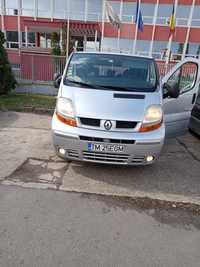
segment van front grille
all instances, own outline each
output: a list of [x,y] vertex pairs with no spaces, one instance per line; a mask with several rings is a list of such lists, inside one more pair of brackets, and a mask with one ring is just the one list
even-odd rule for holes
[[[79,118],[81,125],[86,126],[95,127],[100,128],[101,126],[101,120],[99,119],[93,118],[89,118],[81,117]],[[133,121],[121,121],[117,120],[116,123],[116,129],[133,129],[137,126],[137,122]]]

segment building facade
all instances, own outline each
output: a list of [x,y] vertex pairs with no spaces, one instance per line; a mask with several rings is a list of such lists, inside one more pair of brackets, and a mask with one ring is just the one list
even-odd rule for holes
[[[166,49],[170,50],[171,60],[178,60],[186,56],[198,57],[200,53],[200,0],[141,0],[141,8],[144,25],[143,31],[136,34],[135,20],[136,10],[136,0],[108,0],[117,14],[118,14],[122,22],[120,30],[115,29],[108,21],[105,14],[103,6],[103,0],[0,0],[0,8],[1,14],[0,29],[5,33],[6,39],[6,46],[9,55],[12,60],[17,62],[17,58],[11,55],[17,52],[22,53],[38,53],[47,54],[51,53],[52,39],[52,33],[57,33],[58,39],[62,50],[63,39],[68,40],[67,44],[69,52],[73,49],[88,51],[94,50],[111,51],[117,51],[127,53],[133,53],[152,56],[158,60],[164,60]],[[170,44],[169,42],[169,19],[173,8],[173,4],[175,8],[176,29]],[[66,34],[62,33],[66,30]]]

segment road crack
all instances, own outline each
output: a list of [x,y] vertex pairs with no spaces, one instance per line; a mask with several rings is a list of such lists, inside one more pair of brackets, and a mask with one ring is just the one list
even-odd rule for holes
[[181,145],[192,158],[197,161],[200,162],[200,159],[191,151],[190,150],[186,144],[182,141],[180,139],[176,138],[177,142]]

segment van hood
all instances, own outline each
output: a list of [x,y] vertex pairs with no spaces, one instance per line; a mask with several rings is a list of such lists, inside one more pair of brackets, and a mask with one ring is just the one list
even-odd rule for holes
[[161,104],[160,94],[158,92],[142,93],[133,92],[117,91],[93,89],[74,87],[67,86],[63,85],[62,87],[60,96],[71,99],[73,103],[75,111],[76,117],[95,118],[109,120],[137,121],[143,121],[145,111],[148,106],[154,104]]

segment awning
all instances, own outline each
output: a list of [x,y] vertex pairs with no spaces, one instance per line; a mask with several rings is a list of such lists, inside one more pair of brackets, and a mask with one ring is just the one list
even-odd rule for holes
[[[43,19],[33,20],[28,19],[24,21],[24,25],[28,27],[28,31],[44,33],[45,32],[46,33],[59,32],[60,30],[63,26],[67,27],[67,21],[60,20],[56,20],[52,21]],[[74,21],[70,21],[70,34],[74,36],[82,36],[87,35],[85,36],[91,37],[95,36],[96,30],[99,36],[100,35],[100,31],[99,24],[97,23],[92,22]]]
[[99,28],[99,24],[97,23],[92,23],[76,21],[70,21],[70,34],[74,36],[82,36],[86,35],[87,37],[91,37],[95,36],[96,31],[97,32],[99,36],[100,29]]

